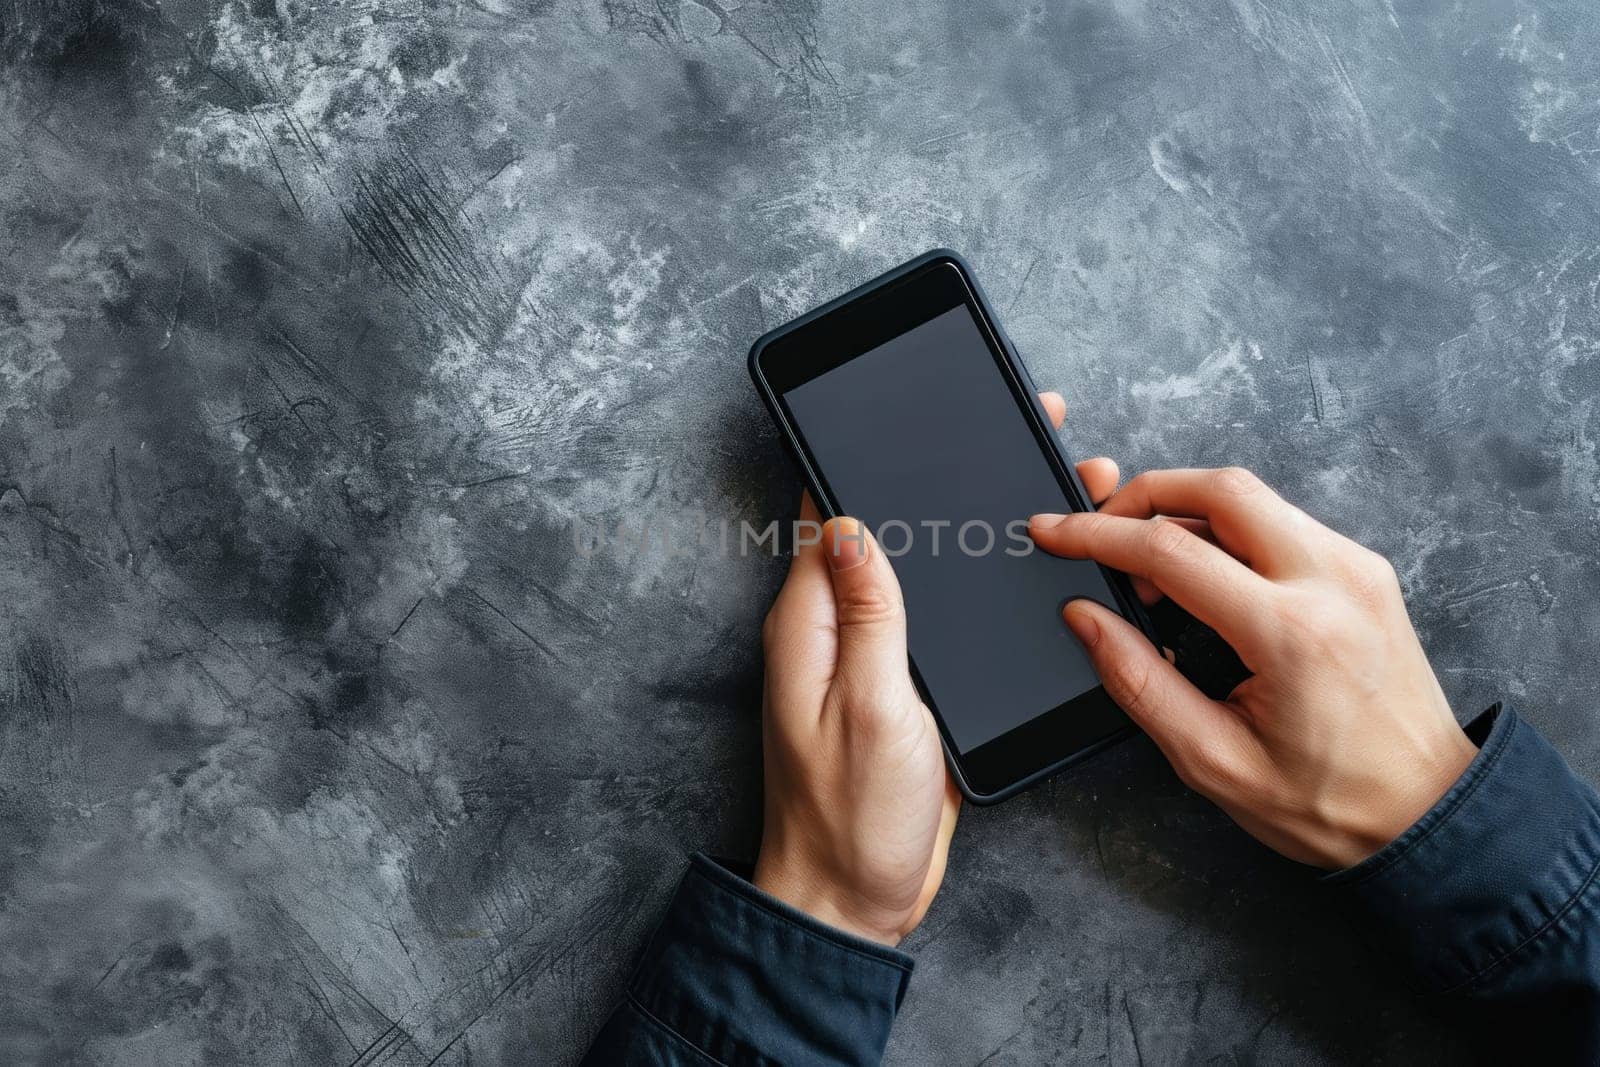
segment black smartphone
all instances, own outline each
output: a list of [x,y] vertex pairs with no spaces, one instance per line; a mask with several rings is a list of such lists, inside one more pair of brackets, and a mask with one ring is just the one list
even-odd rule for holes
[[1037,397],[1036,389],[963,259],[941,248],[912,260],[755,341],[748,360],[752,375],[825,516],[851,515],[865,522],[892,563],[905,595],[911,672],[941,731],[950,767],[963,793],[976,804],[1000,801],[1129,734],[1133,725],[1108,697],[1085,652],[1063,622],[1060,611],[1069,598],[1090,597],[1153,632],[1125,576],[1091,562],[1056,558],[1034,547],[1025,530],[1031,514],[1093,508]]

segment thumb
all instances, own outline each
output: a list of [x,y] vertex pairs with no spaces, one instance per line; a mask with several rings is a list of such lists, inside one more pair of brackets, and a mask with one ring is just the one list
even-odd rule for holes
[[1183,779],[1200,792],[1210,794],[1230,771],[1242,766],[1250,739],[1244,724],[1229,709],[1205,696],[1169,662],[1143,633],[1119,615],[1092,600],[1078,599],[1069,602],[1062,613],[1065,621],[1084,646],[1109,696],[1154,740]]
[[839,638],[836,677],[852,694],[881,693],[890,686],[899,686],[909,677],[905,617],[900,587],[890,563],[863,523],[853,518],[835,518],[825,525],[821,544],[832,580]]

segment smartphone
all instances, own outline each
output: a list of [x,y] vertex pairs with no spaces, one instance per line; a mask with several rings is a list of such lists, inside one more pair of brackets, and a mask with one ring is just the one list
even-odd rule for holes
[[850,515],[864,521],[891,562],[903,589],[912,675],[940,730],[951,771],[965,796],[978,804],[998,802],[1128,735],[1133,725],[1109,698],[1084,650],[1065,625],[1060,610],[1071,598],[1090,597],[1153,633],[1126,577],[1089,561],[1061,559],[1035,548],[1025,529],[1032,514],[1093,508],[1037,397],[1036,388],[963,259],[941,248],[910,261],[756,340],[749,357],[750,372],[825,516]]

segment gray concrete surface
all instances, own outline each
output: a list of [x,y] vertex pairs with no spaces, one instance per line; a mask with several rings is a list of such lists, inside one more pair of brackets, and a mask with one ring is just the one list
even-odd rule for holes
[[[758,806],[758,622],[781,571],[770,558],[583,559],[570,544],[571,521],[692,510],[760,522],[791,514],[797,488],[743,369],[749,340],[795,313],[934,243],[969,253],[1037,377],[1069,395],[1074,450],[1114,454],[1126,467],[1244,462],[1321,518],[1391,554],[1458,715],[1509,696],[1592,778],[1599,772],[1597,624],[1600,14],[1591,2],[857,3],[637,0],[314,3],[307,0],[5,0],[0,12],[0,1052],[5,1063],[569,1063],[598,1026],[689,850],[751,854]],[[944,892],[908,945],[920,966],[890,1049],[893,1063],[1438,1060],[1467,1051],[1308,880],[1185,791],[1142,741],[1001,808],[964,816]]]

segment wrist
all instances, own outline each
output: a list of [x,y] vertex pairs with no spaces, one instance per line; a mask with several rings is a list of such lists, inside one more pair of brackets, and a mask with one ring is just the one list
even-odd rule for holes
[[1452,721],[1449,729],[1442,732],[1436,744],[1418,758],[1405,775],[1400,788],[1392,791],[1387,801],[1367,825],[1364,833],[1357,833],[1343,854],[1337,857],[1339,868],[1352,867],[1385,848],[1430,811],[1461,777],[1479,752],[1468,736]]
[[752,878],[755,887],[833,928],[890,947],[896,947],[907,931],[904,917],[889,915],[870,905],[857,893],[827,875],[812,864],[780,859],[763,850],[758,858]]
[[1448,726],[1441,734],[1439,744],[1419,762],[1418,772],[1413,778],[1414,786],[1407,804],[1397,812],[1384,845],[1397,838],[1435,806],[1462,776],[1478,754],[1478,748],[1452,718]]

